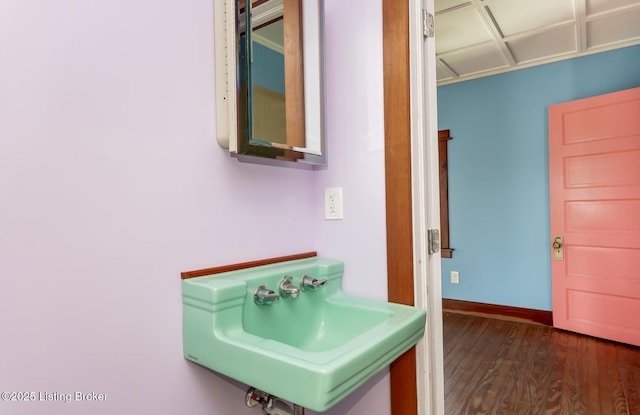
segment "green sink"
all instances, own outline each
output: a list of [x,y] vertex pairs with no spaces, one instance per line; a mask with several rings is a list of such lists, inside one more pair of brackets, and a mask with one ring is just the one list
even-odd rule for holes
[[[326,411],[419,341],[424,334],[426,315],[424,310],[408,306],[345,295],[341,289],[343,262],[319,258],[310,258],[183,280],[183,342],[185,358],[270,394],[318,412]],[[300,291],[297,298],[282,296],[271,305],[257,304],[254,300],[256,289],[262,285],[278,294],[278,286],[285,276],[291,276],[294,287],[300,287],[304,274],[327,283],[313,290]]]

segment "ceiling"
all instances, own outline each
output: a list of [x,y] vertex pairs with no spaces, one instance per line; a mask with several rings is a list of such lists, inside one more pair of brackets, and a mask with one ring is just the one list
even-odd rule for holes
[[640,0],[435,0],[436,51],[438,84],[442,85],[551,62],[633,45],[640,44]]

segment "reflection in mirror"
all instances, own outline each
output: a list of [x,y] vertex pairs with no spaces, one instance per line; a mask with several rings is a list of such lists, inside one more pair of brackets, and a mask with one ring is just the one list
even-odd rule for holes
[[321,0],[254,0],[247,5],[250,13],[246,13],[244,0],[236,0],[236,10],[239,21],[238,40],[238,142],[237,153],[313,163],[324,164],[327,157],[323,147],[323,98],[321,76],[323,72],[321,54]]
[[[253,56],[251,67],[252,91],[252,140],[269,141],[275,144],[288,144],[286,124],[285,76],[284,39],[284,28],[282,16],[277,19],[260,26],[254,26],[252,33],[252,40]],[[301,139],[297,147],[304,147]]]

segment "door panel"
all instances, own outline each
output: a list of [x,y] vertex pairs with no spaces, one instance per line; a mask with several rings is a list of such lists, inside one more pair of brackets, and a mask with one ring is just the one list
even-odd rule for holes
[[636,345],[640,345],[640,88],[623,91],[551,106],[549,110],[549,152],[551,236],[563,236],[563,260],[552,259],[552,281],[554,326],[568,330]]

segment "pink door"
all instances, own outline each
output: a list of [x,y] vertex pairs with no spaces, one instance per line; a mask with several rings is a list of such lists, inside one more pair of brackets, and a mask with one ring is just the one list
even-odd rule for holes
[[549,153],[551,229],[552,247],[552,286],[554,327],[640,346],[640,87],[618,92],[551,106],[549,110]]

